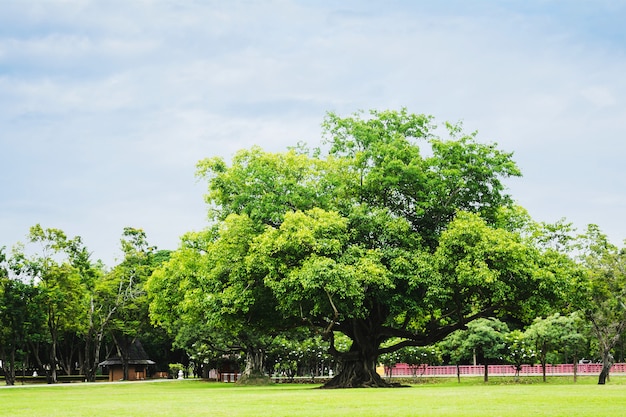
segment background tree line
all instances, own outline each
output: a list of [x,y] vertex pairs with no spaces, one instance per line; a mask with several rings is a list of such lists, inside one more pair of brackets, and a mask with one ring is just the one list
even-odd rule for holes
[[147,243],[145,234],[141,229],[125,228],[121,241],[123,258],[119,264],[107,270],[100,262],[91,260],[91,255],[80,237],[69,238],[63,231],[35,225],[30,229],[26,244],[18,244],[9,252],[4,248],[0,249],[0,358],[7,385],[13,385],[17,375],[35,372],[45,375],[49,383],[57,382],[59,375],[82,375],[86,381],[95,381],[98,364],[113,353],[127,359],[130,347],[139,336],[150,356],[162,364],[181,352],[172,352],[171,343],[165,332],[151,325],[148,315],[148,300],[144,285],[151,272],[169,257],[169,251],[158,251]]

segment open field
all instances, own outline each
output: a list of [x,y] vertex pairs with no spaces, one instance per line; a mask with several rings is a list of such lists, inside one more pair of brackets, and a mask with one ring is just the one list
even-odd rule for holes
[[26,386],[0,389],[0,415],[15,416],[64,416],[219,416],[334,416],[341,417],[360,416],[559,416],[567,417],[586,416],[623,416],[626,409],[626,377],[613,377],[610,384],[603,386],[595,385],[596,378],[584,378],[575,385],[566,379],[552,379],[547,383],[523,381],[517,384],[507,383],[492,383],[485,385],[477,380],[464,380],[460,385],[451,380],[394,389],[318,390],[315,385],[283,384],[266,387],[242,387],[229,384],[189,380],[183,381],[174,380],[155,382],[78,384],[63,384],[52,386]]

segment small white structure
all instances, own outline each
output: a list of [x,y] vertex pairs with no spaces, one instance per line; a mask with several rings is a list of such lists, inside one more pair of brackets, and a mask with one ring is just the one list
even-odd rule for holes
[[178,379],[180,380],[184,379],[183,372],[183,370],[182,369],[178,371]]

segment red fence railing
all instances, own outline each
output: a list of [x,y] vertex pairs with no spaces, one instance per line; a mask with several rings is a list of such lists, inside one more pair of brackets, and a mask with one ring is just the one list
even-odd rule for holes
[[[456,376],[457,374],[457,367],[453,365],[449,366],[435,366],[423,365],[413,370],[409,365],[401,363],[395,365],[391,370],[391,376]],[[573,375],[574,371],[574,364],[546,364],[546,375]],[[516,372],[514,366],[510,365],[488,365],[488,371],[490,375],[509,375],[513,376]],[[593,363],[588,364],[578,364],[577,373],[582,375],[585,374],[599,374],[603,364]],[[458,368],[460,375],[482,375],[484,372],[484,365],[462,365]],[[542,375],[542,369],[540,365],[523,365],[520,371],[519,375],[523,376]],[[626,363],[616,363],[611,369],[611,373],[626,373]],[[385,366],[385,375],[389,375],[389,368]]]

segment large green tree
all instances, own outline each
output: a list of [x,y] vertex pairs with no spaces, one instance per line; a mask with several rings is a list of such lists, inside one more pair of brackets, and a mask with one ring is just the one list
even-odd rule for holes
[[561,316],[556,313],[546,318],[537,317],[528,328],[525,333],[529,341],[534,344],[538,359],[542,369],[543,381],[546,382],[546,367],[549,354],[558,349],[561,345],[562,326],[560,320]]
[[[477,318],[516,311],[526,314],[542,302],[560,277],[538,273],[538,267],[544,260],[544,253],[512,227],[513,221],[501,226],[503,214],[513,204],[500,180],[520,174],[510,155],[497,149],[495,145],[478,143],[475,134],[464,135],[459,126],[446,124],[445,138],[437,137],[432,117],[410,114],[406,110],[360,113],[344,118],[329,112],[323,124],[328,154],[323,158],[320,152],[308,153],[300,148],[273,155],[256,148],[236,154],[230,166],[218,157],[200,162],[199,169],[210,185],[207,198],[216,222],[228,225],[233,215],[250,223],[248,238],[236,244],[242,249],[229,269],[241,269],[236,275],[229,272],[232,287],[265,294],[267,287],[278,312],[273,324],[298,323],[315,328],[330,341],[330,350],[342,363],[341,370],[326,387],[383,386],[387,385],[374,370],[378,356],[409,346],[428,346]],[[336,350],[332,339],[337,331],[353,340],[348,351]],[[394,344],[384,343],[392,339],[399,340]]]
[[592,331],[597,340],[603,365],[599,378],[598,384],[606,384],[613,361],[612,351],[626,329],[626,248],[619,248],[611,243],[596,225],[589,225],[585,234],[580,237],[581,256],[587,272],[588,284],[584,293],[585,297],[583,310],[592,327]]
[[463,331],[463,346],[467,352],[470,352],[480,358],[483,363],[484,371],[484,382],[488,382],[488,366],[490,361],[497,359],[504,355],[506,344],[506,337],[509,331],[508,326],[503,322],[497,319],[481,318],[468,323],[467,330]]
[[507,334],[505,340],[504,358],[515,368],[515,375],[516,381],[519,377],[519,374],[523,365],[527,364],[530,365],[534,364],[536,359],[536,354],[525,333],[520,330],[514,330]]

